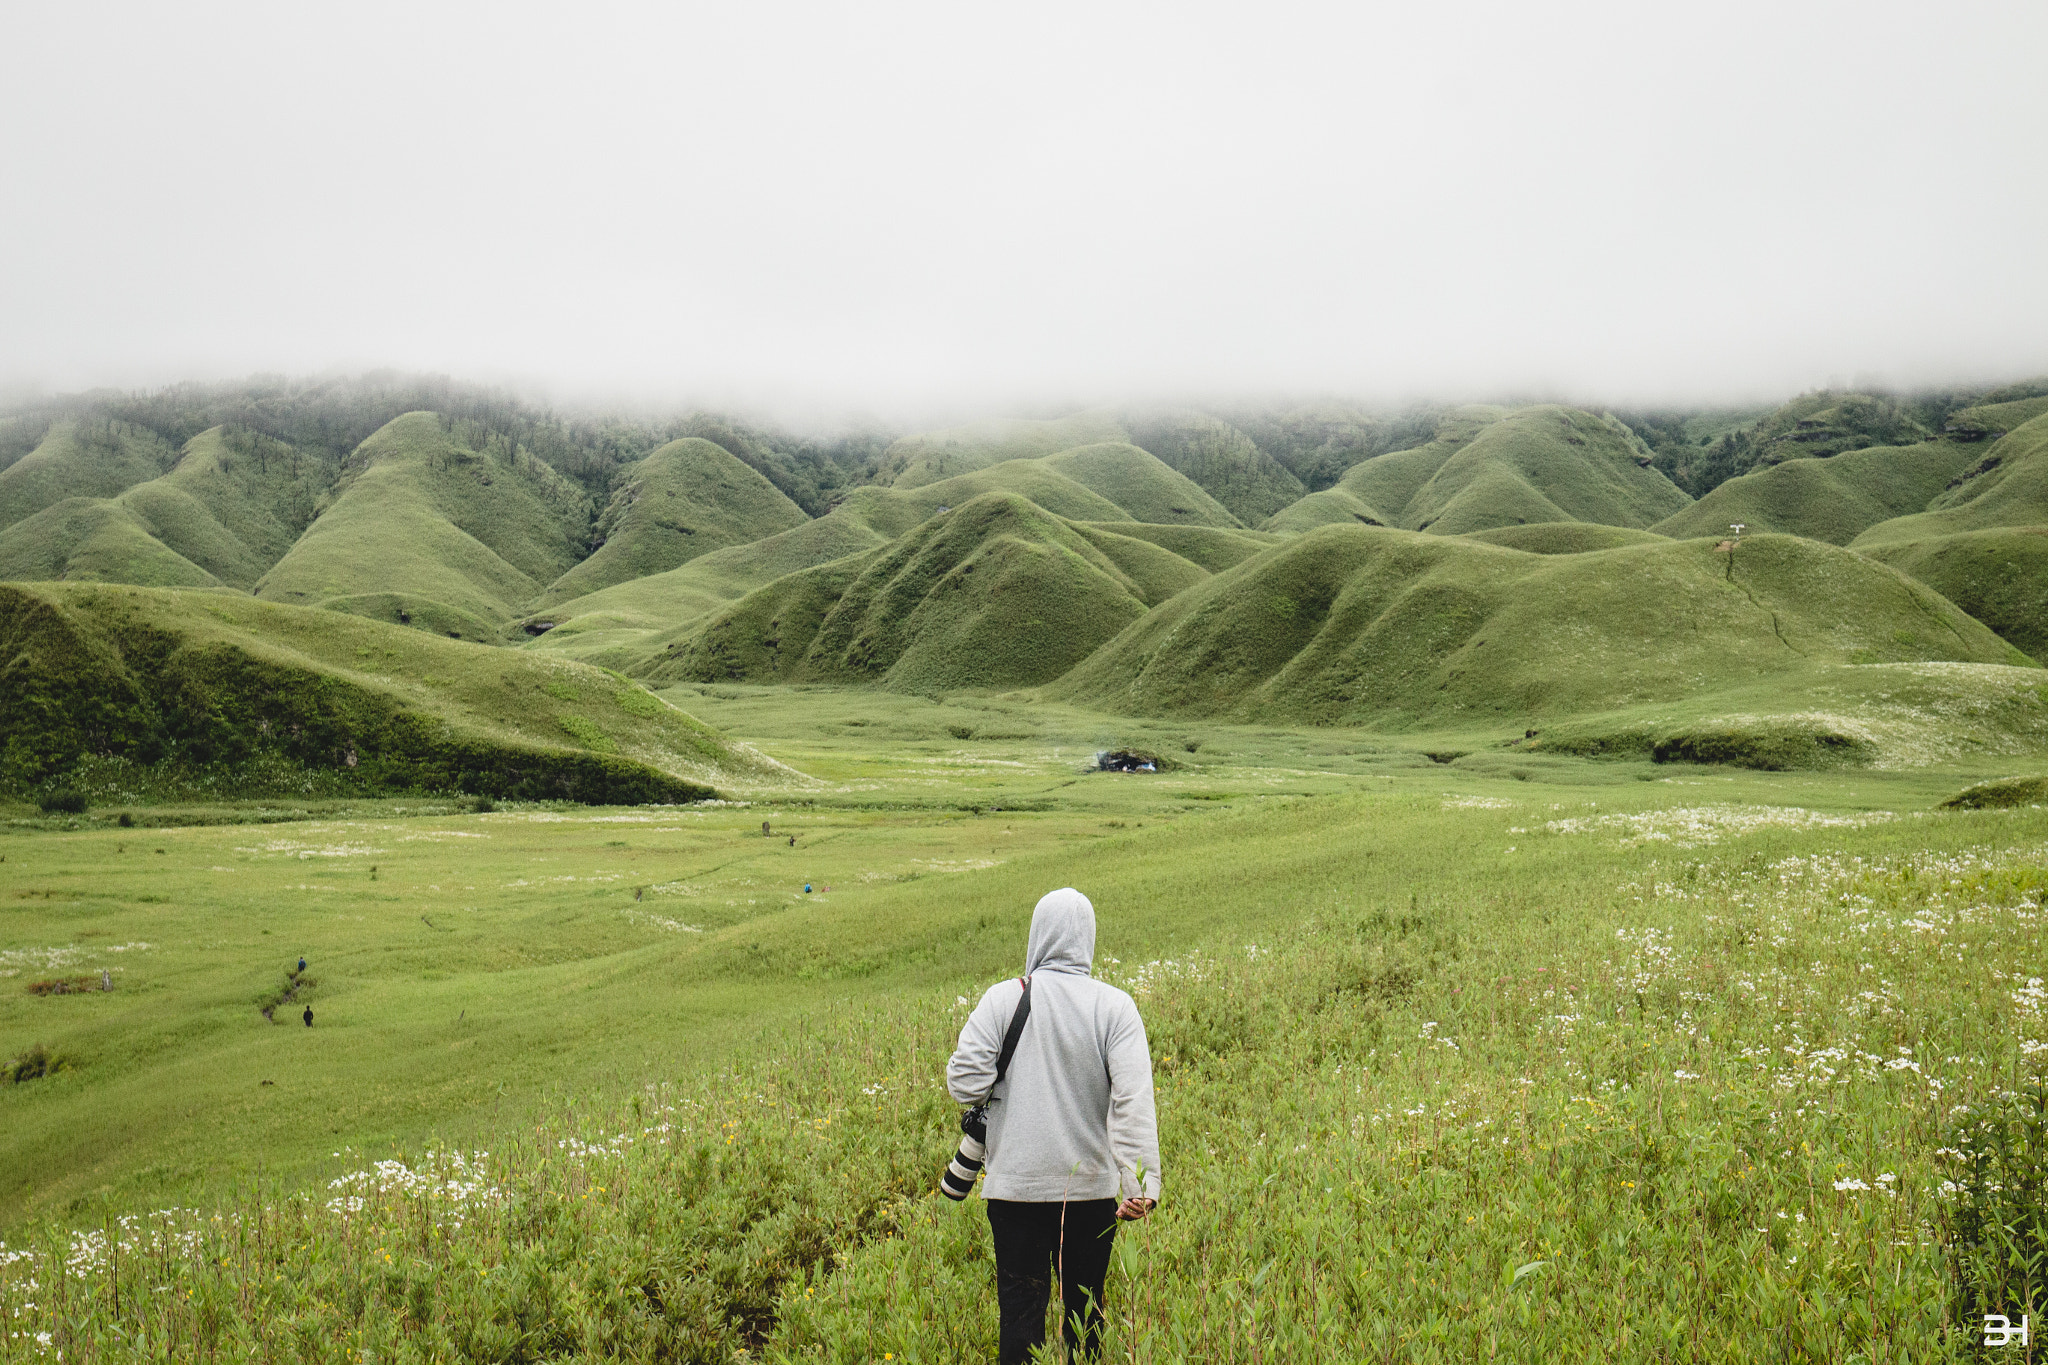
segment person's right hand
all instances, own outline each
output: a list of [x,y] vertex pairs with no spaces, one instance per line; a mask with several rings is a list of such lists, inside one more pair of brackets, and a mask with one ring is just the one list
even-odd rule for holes
[[1117,1210],[1116,1216],[1119,1220],[1132,1221],[1144,1218],[1156,1207],[1156,1200],[1141,1196],[1124,1200]]

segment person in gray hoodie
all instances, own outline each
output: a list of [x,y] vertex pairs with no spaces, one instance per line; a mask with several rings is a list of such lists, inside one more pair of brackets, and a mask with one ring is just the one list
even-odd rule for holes
[[[1031,919],[1024,980],[1008,979],[989,989],[968,1018],[947,1069],[947,1090],[961,1105],[989,1101],[982,1190],[993,1234],[1000,1322],[1000,1365],[1022,1365],[1044,1341],[1044,1314],[1054,1274],[1061,1284],[1067,1344],[1092,1359],[1099,1348],[1104,1291],[1116,1222],[1145,1217],[1157,1204],[1160,1188],[1157,1128],[1148,1044],[1139,1011],[1129,994],[1091,978],[1096,926],[1093,905],[1080,892],[1067,887],[1041,898]],[[996,1084],[996,1064],[1006,1031],[1026,989],[1032,1003],[1005,1077]]]

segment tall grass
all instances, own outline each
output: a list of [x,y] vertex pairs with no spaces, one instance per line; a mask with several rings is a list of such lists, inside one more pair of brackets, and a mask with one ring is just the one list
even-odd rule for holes
[[[2042,1223],[2041,1186],[2023,1153],[2048,1031],[2036,957],[2045,872],[2036,816],[1998,814],[1855,828],[1846,820],[1740,839],[1726,821],[1559,822],[1526,837],[1582,842],[1589,868],[1566,899],[1507,882],[1450,900],[1310,905],[1294,930],[1157,962],[1097,964],[1141,1001],[1158,1071],[1166,1202],[1152,1220],[1123,1229],[1110,1288],[1109,1357],[1149,1362],[1523,1359],[1925,1361],[1967,1356],[1978,1312],[2042,1315],[2040,1276],[1998,1270]],[[952,1135],[939,1078],[966,1001],[921,994],[793,1027],[731,1071],[644,1090],[600,1116],[569,1109],[485,1153],[400,1153],[313,1190],[248,1189],[213,1212],[173,1211],[42,1230],[0,1255],[1,1358],[386,1360],[969,1361],[992,1355],[995,1325],[985,1219],[933,1193]],[[1943,830],[2003,836],[1944,848]]]

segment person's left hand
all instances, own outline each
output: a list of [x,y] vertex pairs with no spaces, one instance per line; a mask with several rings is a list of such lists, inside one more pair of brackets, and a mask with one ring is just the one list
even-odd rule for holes
[[1144,1218],[1156,1207],[1156,1201],[1150,1198],[1140,1196],[1124,1200],[1117,1210],[1116,1216],[1119,1220],[1132,1221]]

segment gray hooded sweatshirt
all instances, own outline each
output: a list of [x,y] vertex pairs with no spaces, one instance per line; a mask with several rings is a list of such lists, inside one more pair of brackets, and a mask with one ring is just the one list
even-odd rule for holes
[[[1034,908],[1025,967],[1031,981],[1032,1006],[1011,1063],[989,1109],[984,1198],[1038,1202],[1144,1196],[1158,1199],[1160,1187],[1157,1129],[1147,1037],[1136,1005],[1128,994],[1090,977],[1096,932],[1093,906],[1080,892],[1066,888],[1046,895]],[[962,1105],[980,1101],[994,1083],[996,1059],[1022,989],[1014,977],[989,988],[969,1017],[947,1071],[948,1091]]]

